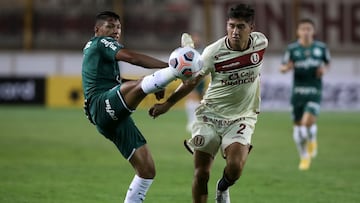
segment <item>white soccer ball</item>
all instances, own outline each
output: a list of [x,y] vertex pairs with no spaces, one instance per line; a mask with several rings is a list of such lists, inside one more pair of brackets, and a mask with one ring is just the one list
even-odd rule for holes
[[201,56],[199,52],[192,48],[187,46],[188,47],[180,47],[174,50],[171,54],[169,58],[169,65],[172,69],[177,77],[183,80],[187,80],[192,78],[196,76],[196,75],[201,69],[203,65],[203,63],[201,59]]

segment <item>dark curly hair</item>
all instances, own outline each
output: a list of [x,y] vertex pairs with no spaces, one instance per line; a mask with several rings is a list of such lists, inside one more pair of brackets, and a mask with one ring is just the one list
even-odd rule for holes
[[237,4],[237,5],[230,7],[230,9],[228,11],[228,18],[233,18],[242,19],[248,23],[252,24],[253,22],[254,24],[255,11],[250,5],[244,4]]

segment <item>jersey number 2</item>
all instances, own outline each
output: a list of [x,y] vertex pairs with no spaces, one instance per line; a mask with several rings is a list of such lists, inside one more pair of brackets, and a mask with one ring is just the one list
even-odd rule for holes
[[237,134],[243,134],[244,132],[243,131],[246,127],[246,125],[244,124],[240,124],[239,126],[240,128],[237,132]]

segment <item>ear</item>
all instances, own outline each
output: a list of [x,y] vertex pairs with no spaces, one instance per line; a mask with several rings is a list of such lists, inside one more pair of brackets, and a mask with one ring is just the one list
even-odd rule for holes
[[99,28],[96,24],[94,27],[94,31],[96,34],[99,30]]
[[255,23],[251,23],[250,26],[251,31],[252,33],[255,29]]

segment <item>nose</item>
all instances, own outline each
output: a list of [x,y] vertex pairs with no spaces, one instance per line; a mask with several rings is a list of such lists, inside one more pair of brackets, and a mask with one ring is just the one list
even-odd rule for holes
[[239,30],[236,26],[233,30],[233,34],[237,34],[235,35],[239,34]]

